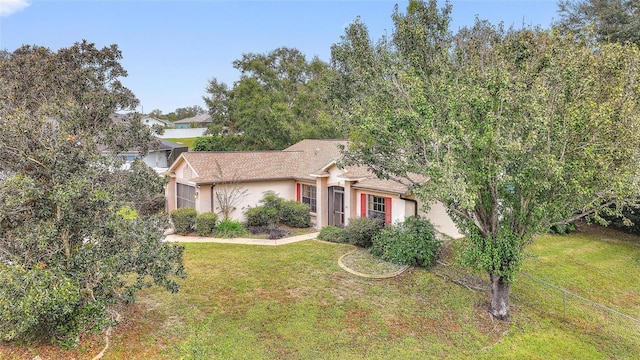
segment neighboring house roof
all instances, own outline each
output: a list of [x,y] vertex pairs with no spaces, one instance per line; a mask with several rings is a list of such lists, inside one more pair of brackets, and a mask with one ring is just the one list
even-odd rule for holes
[[174,122],[174,124],[181,124],[200,123],[208,123],[212,122],[212,118],[210,115],[206,114],[201,114],[193,117],[182,119]]
[[[169,173],[173,172],[184,160],[193,170],[193,177],[190,181],[201,184],[236,181],[258,181],[292,179],[297,180],[315,181],[316,177],[328,176],[328,170],[335,165],[341,154],[338,146],[347,144],[347,140],[304,140],[281,151],[197,152],[184,152],[169,169]],[[339,177],[349,180],[358,180],[354,187],[403,194],[408,192],[408,187],[395,181],[378,179],[363,166],[349,166],[343,169],[344,173]]]
[[164,139],[159,139],[158,137],[159,142],[159,146],[158,149],[161,150],[169,150],[187,148],[188,150],[188,147],[184,145],[175,143]]

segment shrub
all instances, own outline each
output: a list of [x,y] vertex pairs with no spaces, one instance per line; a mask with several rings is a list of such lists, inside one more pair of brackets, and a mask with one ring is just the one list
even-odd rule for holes
[[194,228],[197,214],[196,210],[192,208],[182,208],[174,210],[171,214],[171,218],[173,222],[176,233],[183,235],[190,233],[193,228]]
[[248,226],[268,226],[272,227],[276,226],[279,220],[280,215],[278,209],[273,208],[265,206],[256,206],[258,207],[249,208],[245,213]]
[[321,240],[339,243],[345,243],[345,229],[339,227],[333,226],[324,226],[320,231],[317,238]]
[[310,207],[306,204],[296,201],[291,200],[287,201],[283,201],[280,206],[280,222],[285,225],[296,228],[307,228],[311,226],[311,222]]
[[609,222],[609,226],[626,232],[631,234],[640,235],[640,207],[630,206],[625,206],[622,210],[622,216],[619,216],[613,213],[614,208],[616,207],[612,206],[612,211],[608,214],[601,214],[602,218]]
[[384,221],[380,219],[368,218],[364,217],[360,218],[352,219],[346,227],[344,232],[345,242],[358,246],[367,248],[371,246],[373,237],[384,228]]
[[[75,311],[82,307],[82,289],[58,269],[53,268],[49,269],[36,266],[29,270],[19,265],[6,265],[0,264],[0,306],[0,341],[10,341],[18,339],[37,338],[47,333],[52,333],[64,336],[77,334],[80,330],[74,321],[70,321],[66,329],[59,328],[60,323],[64,324],[66,320],[72,319]],[[12,284],[25,284],[17,287]]]
[[576,229],[575,223],[571,222],[571,223],[560,224],[552,226],[549,231],[549,233],[554,234],[559,234],[561,235],[568,234],[575,231]]
[[264,204],[265,207],[270,208],[276,209],[279,212],[284,201],[284,200],[275,193],[271,191],[267,191],[260,202]]
[[214,232],[215,236],[225,238],[233,238],[241,236],[247,234],[247,231],[243,224],[238,221],[228,219],[226,220],[222,220],[216,227]]
[[433,226],[428,220],[417,217],[411,217],[406,219],[403,223],[388,226],[378,233],[373,238],[373,242],[370,252],[373,256],[392,263],[404,265],[410,265],[426,267],[431,267],[434,263],[438,256],[440,251],[440,242],[435,235],[435,230]]
[[217,214],[210,212],[207,212],[196,215],[195,226],[197,235],[201,236],[205,236],[213,234],[218,218]]

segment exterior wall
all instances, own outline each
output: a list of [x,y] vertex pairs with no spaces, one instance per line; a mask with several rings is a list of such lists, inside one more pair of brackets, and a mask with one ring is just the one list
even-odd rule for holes
[[211,212],[212,210],[212,201],[211,203],[212,195],[212,186],[208,184],[202,185],[196,185],[196,210],[198,213]]
[[170,213],[176,208],[176,181],[174,177],[169,177],[169,181],[168,182],[165,186],[165,204],[166,210],[169,214]]
[[406,207],[405,200],[401,199],[398,194],[391,194],[380,192],[373,191],[369,190],[355,190],[356,206],[356,213],[358,218],[362,212],[362,205],[360,201],[361,194],[381,196],[382,197],[391,197],[391,223],[394,223],[398,221],[403,221],[407,217],[415,215],[413,212],[408,214],[406,212]]
[[349,181],[345,181],[344,201],[345,209],[345,226],[349,224],[350,219],[358,218],[358,203],[357,198],[358,200],[357,192],[351,188],[353,182]]
[[459,238],[464,237],[459,231],[451,218],[447,213],[445,206],[441,202],[436,202],[431,205],[429,211],[427,212],[420,211],[420,215],[430,220],[439,232],[452,238]]
[[[175,170],[175,176],[171,176],[168,183],[165,188],[166,206],[166,210],[170,213],[176,209],[176,184],[179,183],[195,186],[195,184],[188,181],[195,176],[186,162],[183,161]],[[196,209],[197,211],[199,206],[198,202],[202,200],[201,196],[196,197]]]
[[191,138],[200,137],[204,135],[206,128],[189,128],[187,125],[187,128],[164,129],[164,133],[161,135],[156,135],[156,137],[165,139],[168,138]]
[[318,228],[328,225],[328,189],[327,178],[322,177],[316,179],[316,220],[315,226]]
[[282,181],[273,181],[240,183],[235,185],[216,185],[213,190],[214,212],[219,213],[220,209],[215,194],[216,192],[225,188],[229,191],[234,186],[239,186],[240,191],[246,191],[244,196],[238,202],[235,207],[236,209],[230,213],[231,218],[241,221],[245,221],[245,217],[244,212],[250,207],[254,207],[259,205],[264,196],[265,192],[269,191],[273,191],[279,196],[287,200],[296,200],[296,191],[295,182],[291,180],[284,180]]
[[[392,223],[403,221],[408,217],[415,215],[415,204],[411,201],[401,199],[399,195],[393,194],[393,195],[380,192],[366,190],[358,190],[354,192],[356,200],[356,215],[360,217],[361,211],[360,194],[374,195],[379,196],[390,197],[392,205]],[[440,202],[435,202],[426,213],[420,210],[418,212],[419,215],[431,221],[438,231],[452,238],[459,238],[463,236],[458,230],[454,223],[447,213],[446,208]],[[418,209],[422,209],[422,204],[418,201]]]

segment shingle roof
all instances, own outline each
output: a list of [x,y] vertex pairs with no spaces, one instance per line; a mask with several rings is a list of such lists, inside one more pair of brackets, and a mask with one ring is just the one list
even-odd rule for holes
[[340,158],[341,154],[338,146],[347,144],[347,140],[313,140],[307,139],[297,143],[282,151],[285,152],[301,152],[300,162],[293,175],[296,179],[302,179],[313,180],[312,174],[318,173],[323,167]]
[[[347,140],[304,140],[282,151],[194,152],[186,152],[181,155],[194,171],[194,176],[191,180],[197,183],[210,183],[234,181],[251,181],[293,179],[315,181],[314,176],[329,175],[325,168],[333,164],[341,156],[338,145],[347,145]],[[350,166],[345,168],[342,178],[359,181],[354,187],[405,194],[408,190],[407,186],[391,180],[381,180],[377,178],[363,166]]]
[[212,119],[210,115],[206,114],[201,114],[192,117],[179,120],[174,122],[174,124],[181,124],[200,123],[207,123],[212,122]]

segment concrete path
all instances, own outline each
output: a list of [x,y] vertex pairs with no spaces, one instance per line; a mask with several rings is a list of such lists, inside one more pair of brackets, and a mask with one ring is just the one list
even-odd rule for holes
[[266,239],[236,238],[216,238],[193,236],[183,236],[175,234],[170,234],[166,236],[165,241],[172,242],[209,242],[235,244],[256,245],[276,246],[302,241],[314,239],[318,236],[319,232],[283,238],[274,240]]

